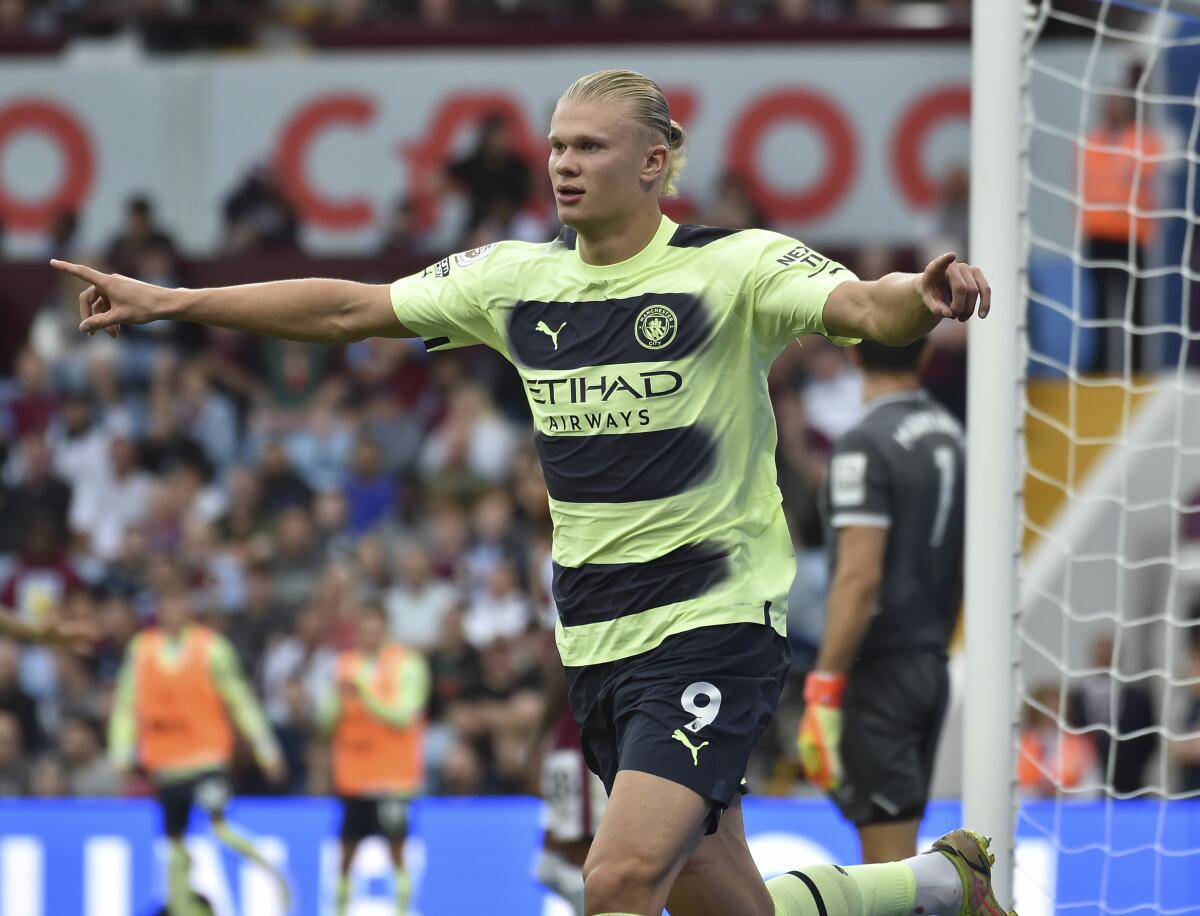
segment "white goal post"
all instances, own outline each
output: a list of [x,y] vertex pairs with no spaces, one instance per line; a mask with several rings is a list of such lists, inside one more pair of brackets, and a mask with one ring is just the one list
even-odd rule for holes
[[970,262],[984,268],[993,290],[993,311],[985,322],[973,322],[969,336],[965,629],[968,678],[964,695],[963,803],[965,824],[991,837],[996,860],[993,876],[995,891],[1005,906],[1011,900],[1015,810],[1013,751],[1015,707],[1013,687],[1013,641],[1018,551],[1019,448],[1018,389],[1021,383],[1019,329],[1023,316],[1019,211],[1020,98],[1024,4],[1018,0],[973,0],[970,225]]

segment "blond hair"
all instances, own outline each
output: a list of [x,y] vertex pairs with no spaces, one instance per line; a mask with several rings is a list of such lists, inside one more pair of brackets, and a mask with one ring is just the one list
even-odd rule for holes
[[687,161],[684,151],[686,135],[681,125],[671,118],[668,103],[660,87],[652,80],[640,73],[628,70],[604,70],[580,77],[560,96],[560,101],[617,101],[629,103],[636,121],[656,140],[660,137],[664,139],[670,152],[660,188],[660,196],[669,197],[678,194],[676,183]]

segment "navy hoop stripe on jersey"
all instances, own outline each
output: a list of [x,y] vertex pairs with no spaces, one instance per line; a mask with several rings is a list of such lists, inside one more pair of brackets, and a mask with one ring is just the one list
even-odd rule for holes
[[731,229],[698,225],[680,225],[674,233],[668,244],[673,247],[699,248],[743,230]]
[[613,620],[646,610],[700,597],[729,576],[728,552],[716,543],[702,542],[681,547],[659,558],[643,563],[591,564],[577,568],[565,567],[555,563],[553,571],[553,595],[562,625],[568,627]]
[[437,337],[425,339],[424,338],[423,343],[427,351],[446,345],[450,342],[450,338],[447,336],[441,336]]
[[541,461],[548,493],[554,500],[576,503],[625,503],[658,499],[679,494],[699,484],[710,475],[715,463],[715,442],[704,429],[693,426],[663,430],[591,435],[535,435],[535,443]]
[[[700,297],[683,293],[647,293],[636,297],[586,301],[519,301],[510,310],[507,322],[508,343],[513,356],[523,366],[534,369],[573,369],[634,363],[673,361],[697,352],[709,338],[714,324]],[[590,384],[599,384],[603,371],[588,375]]]
[[773,358],[797,335],[827,334],[822,311],[833,288],[854,275],[829,265],[798,239],[759,229],[735,231],[677,224],[664,216],[649,244],[616,264],[585,264],[575,231],[563,230],[554,242],[499,241],[485,256],[470,252],[450,256],[451,270],[430,269],[393,282],[392,306],[401,325],[426,339],[449,338],[436,352],[484,343],[513,363],[525,391],[549,494],[556,563],[581,570],[600,564],[646,564],[690,544],[710,544],[727,554],[724,580],[697,597],[653,608],[646,596],[620,608],[621,617],[588,625],[557,628],[559,652],[567,666],[594,665],[645,654],[670,636],[703,627],[747,623],[784,633],[788,594],[795,572],[794,550],[780,503],[774,458],[776,434],[766,379]]

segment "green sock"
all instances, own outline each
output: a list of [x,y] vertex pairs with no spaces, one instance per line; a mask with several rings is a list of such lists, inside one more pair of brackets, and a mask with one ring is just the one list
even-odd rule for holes
[[341,875],[338,880],[335,893],[335,916],[344,916],[348,908],[350,897],[350,879],[349,875]]
[[395,869],[394,881],[396,906],[399,916],[407,916],[409,908],[411,895],[411,880],[402,865]]
[[192,900],[188,882],[190,859],[182,841],[170,840],[169,845],[167,880],[167,911],[172,916],[191,916]]
[[916,882],[912,870],[902,863],[885,863],[844,868],[830,865],[813,866],[774,878],[766,884],[775,904],[776,916],[894,916],[904,916],[911,912],[915,900]]
[[249,859],[267,870],[278,882],[282,890],[283,900],[283,912],[287,913],[291,911],[290,889],[285,875],[273,864],[265,858],[252,841],[236,832],[224,819],[214,822],[214,833],[219,841],[234,851]]

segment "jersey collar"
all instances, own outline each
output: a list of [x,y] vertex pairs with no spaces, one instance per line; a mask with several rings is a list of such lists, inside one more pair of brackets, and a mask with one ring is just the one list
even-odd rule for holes
[[577,243],[573,253],[578,267],[584,276],[595,278],[607,278],[627,276],[646,269],[667,247],[678,226],[664,214],[658,229],[653,237],[645,247],[633,256],[623,261],[608,265],[590,265],[582,261]]
[[922,388],[885,395],[873,399],[864,405],[863,416],[872,413],[878,409],[890,404],[912,401],[924,402],[928,397],[927,392]]

